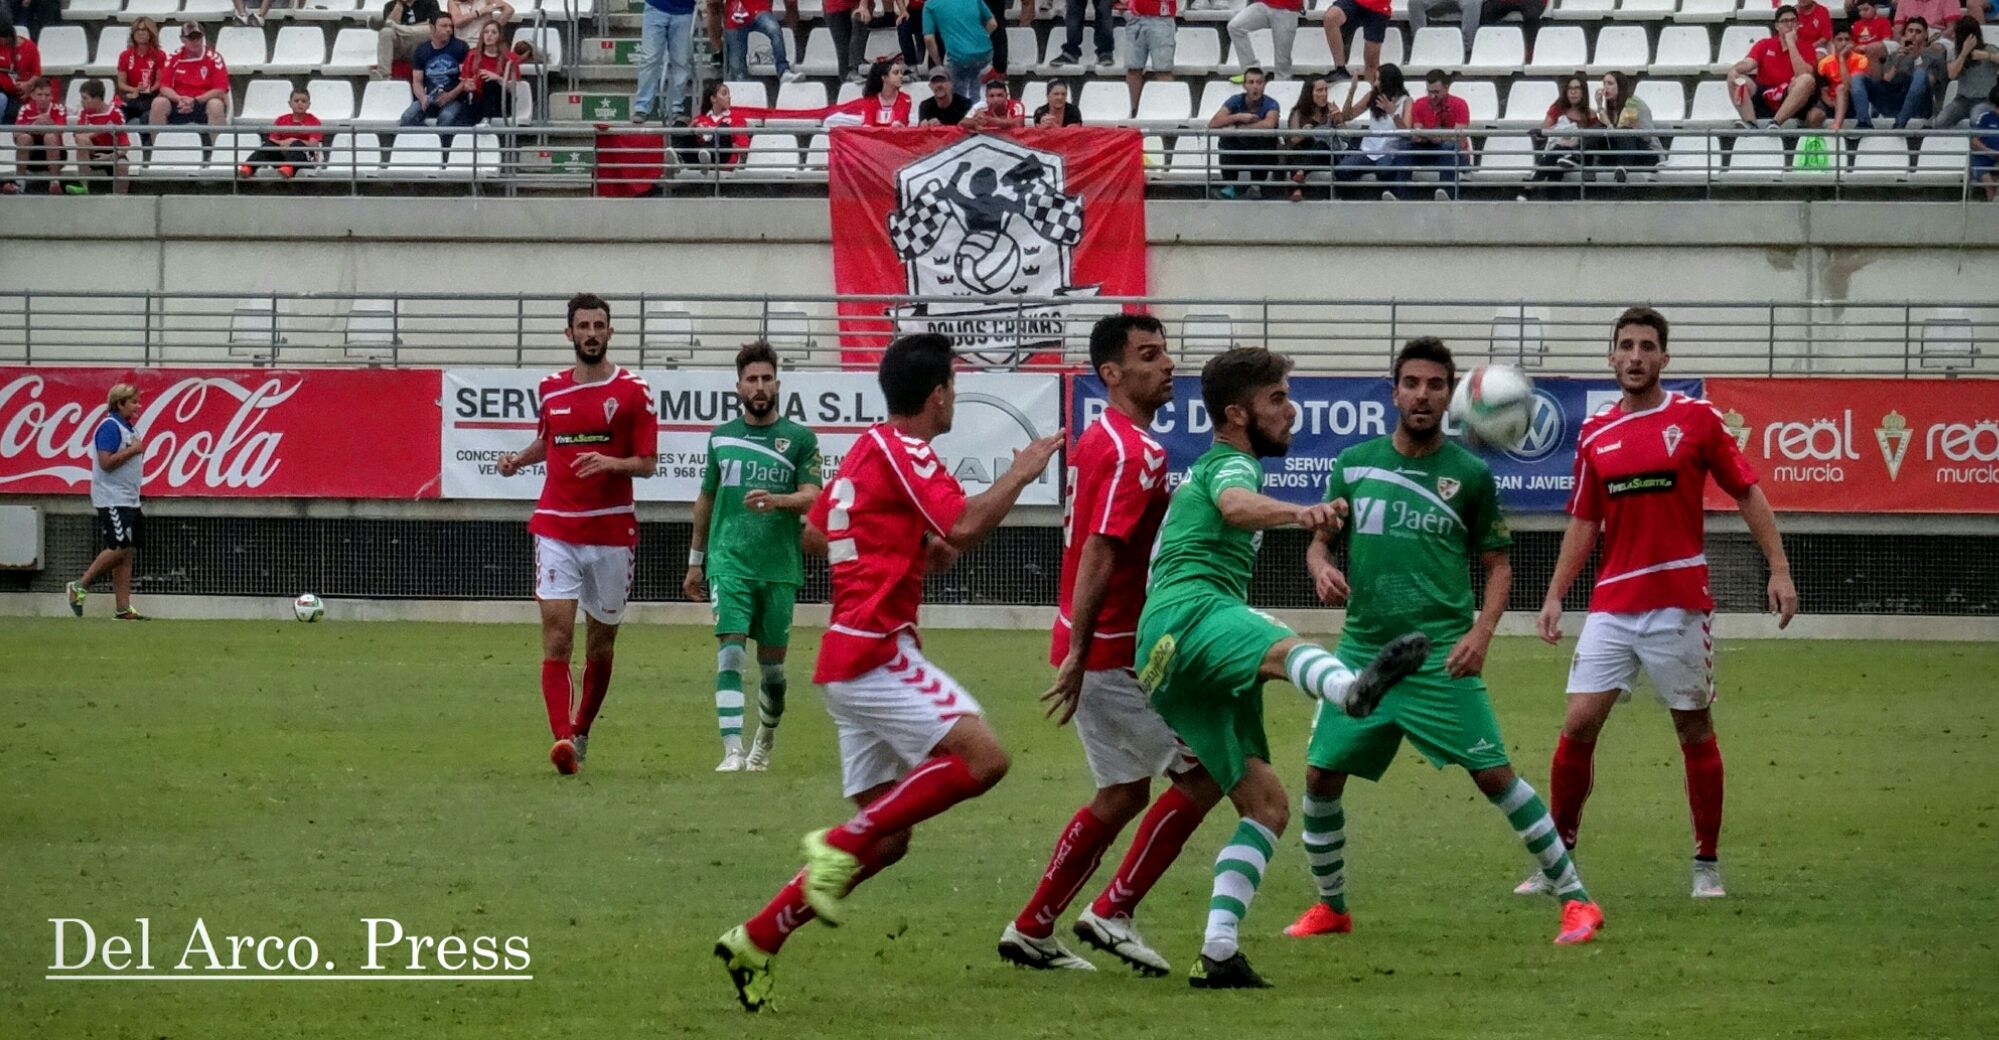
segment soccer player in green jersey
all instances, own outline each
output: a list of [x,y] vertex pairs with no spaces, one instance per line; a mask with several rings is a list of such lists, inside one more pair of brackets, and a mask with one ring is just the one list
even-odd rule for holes
[[[821,454],[813,431],[780,415],[776,352],[764,341],[744,345],[735,358],[743,416],[717,427],[709,436],[702,488],[694,506],[692,539],[683,591],[690,600],[700,600],[705,579],[719,645],[714,704],[725,753],[717,772],[766,771],[788,688],[784,668],[797,588],[803,581],[801,554],[802,519],[821,491]],[[745,702],[743,683],[749,639],[755,639],[760,673],[759,725],[746,758],[742,738]]]
[[[1308,750],[1302,840],[1320,899],[1285,931],[1295,937],[1350,932],[1352,925],[1345,896],[1343,791],[1349,775],[1379,782],[1405,738],[1434,765],[1465,767],[1478,789],[1503,813],[1564,903],[1557,944],[1589,942],[1604,919],[1583,886],[1541,798],[1512,768],[1480,674],[1496,627],[1505,610],[1511,581],[1510,538],[1490,468],[1472,452],[1444,437],[1441,423],[1457,376],[1452,355],[1442,341],[1427,336],[1409,342],[1396,357],[1392,375],[1399,421],[1394,433],[1345,449],[1329,474],[1325,502],[1347,506],[1348,573],[1336,569],[1331,550],[1335,532],[1320,530],[1305,558],[1320,599],[1328,605],[1349,604],[1336,655],[1350,669],[1370,660],[1392,636],[1414,629],[1428,636],[1435,650],[1416,673],[1400,681],[1394,699],[1363,719],[1319,707]],[[1483,602],[1474,620],[1469,563],[1475,556],[1485,575]]]
[[1245,601],[1263,530],[1290,525],[1323,532],[1339,528],[1344,507],[1333,502],[1300,507],[1264,495],[1261,458],[1286,454],[1297,409],[1289,398],[1290,360],[1262,348],[1236,348],[1210,359],[1202,371],[1202,397],[1214,425],[1214,444],[1189,470],[1170,500],[1152,559],[1148,597],[1137,628],[1138,680],[1153,705],[1234,804],[1242,820],[1217,859],[1204,941],[1189,982],[1198,989],[1267,987],[1238,948],[1237,932],[1288,818],[1288,797],[1271,766],[1260,692],[1265,681],[1285,677],[1311,696],[1361,718],[1372,712],[1390,686],[1423,664],[1430,640],[1418,631],[1389,641],[1359,673]]

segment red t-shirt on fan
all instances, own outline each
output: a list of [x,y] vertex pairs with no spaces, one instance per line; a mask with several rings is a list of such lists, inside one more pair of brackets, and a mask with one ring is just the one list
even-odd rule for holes
[[213,90],[228,90],[230,86],[226,63],[214,49],[204,49],[199,56],[190,57],[183,51],[177,52],[165,60],[159,82],[184,98],[193,98]]
[[928,442],[907,435],[888,423],[875,423],[857,439],[832,481],[808,513],[808,522],[827,535],[831,585],[831,624],[822,639],[813,682],[822,683],[852,680],[888,662],[895,654],[898,633],[915,633],[927,561],[924,534],[945,538],[965,509],[966,495]]
[[1669,392],[1663,404],[1638,412],[1624,412],[1619,404],[1606,407],[1584,422],[1580,435],[1569,514],[1601,525],[1603,550],[1589,609],[1596,613],[1635,613],[1670,607],[1709,612],[1713,607],[1704,548],[1703,492],[1709,475],[1728,494],[1740,497],[1759,479],[1713,406],[1704,400]]
[[[103,112],[94,113],[80,109],[75,115],[74,124],[79,127],[124,127],[125,121],[122,111],[116,107],[107,107]],[[129,136],[121,130],[106,129],[78,136],[83,137],[86,145],[93,148],[124,147],[129,145]]]
[[751,24],[759,17],[772,9],[771,0],[728,0],[725,5],[724,28],[729,29],[739,29]]
[[1096,620],[1093,642],[1085,657],[1086,670],[1131,668],[1134,662],[1136,626],[1144,604],[1152,546],[1169,501],[1165,449],[1122,412],[1109,408],[1081,437],[1070,455],[1069,515],[1065,519],[1058,614],[1053,629],[1050,663],[1059,667],[1070,651],[1072,598],[1084,546],[1091,535],[1106,535],[1118,542],[1110,577]]
[[530,524],[530,533],[576,544],[634,547],[639,541],[631,476],[620,475],[576,476],[574,469],[578,456],[591,452],[619,458],[657,455],[658,426],[652,394],[644,379],[619,367],[608,380],[578,384],[571,368],[550,375],[540,381],[538,435],[547,447],[546,479]]

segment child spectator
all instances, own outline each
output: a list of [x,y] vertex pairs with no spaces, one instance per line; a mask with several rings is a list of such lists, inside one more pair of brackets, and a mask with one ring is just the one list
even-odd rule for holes
[[1894,42],[1894,31],[1890,20],[1880,14],[1880,6],[1876,0],[1859,0],[1855,7],[1856,14],[1850,26],[1855,48],[1872,62],[1878,62],[1886,55],[1888,47]]
[[80,86],[81,108],[73,117],[77,131],[73,134],[79,182],[73,186],[75,194],[88,194],[91,181],[110,181],[114,193],[127,192],[128,166],[126,156],[129,138],[122,128],[126,123],[122,109],[109,103],[104,83],[98,80],[87,80]]
[[[1842,25],[1835,29],[1829,53],[1818,61],[1817,68],[1819,95],[1806,114],[1807,125],[1816,130],[1829,123],[1835,132],[1845,126],[1848,115],[1853,113],[1859,121],[1865,122],[1869,114],[1861,110],[1866,100],[1864,83],[1870,63],[1866,56],[1854,48],[1850,26]],[[1856,83],[1861,84],[1857,106],[1853,87]]]
[[741,164],[750,144],[749,135],[727,132],[748,126],[746,114],[732,109],[730,90],[724,81],[712,81],[704,91],[700,114],[692,121],[694,148],[680,151],[682,162],[688,165],[709,164],[727,168]]
[[55,101],[52,81],[43,77],[37,77],[22,84],[25,100],[16,114],[14,140],[17,152],[17,165],[24,178],[14,185],[15,192],[29,191],[28,178],[38,174],[45,177],[45,190],[50,194],[61,194],[64,190],[59,176],[66,161],[62,128],[67,122],[67,115],[63,106]]
[[264,135],[262,147],[251,153],[246,162],[238,167],[238,174],[245,179],[252,179],[260,167],[275,166],[281,177],[288,180],[294,177],[299,170],[312,168],[323,162],[321,121],[309,111],[311,96],[305,89],[293,89],[289,99],[289,112],[279,116],[273,123],[278,128]]
[[42,64],[36,44],[32,40],[17,38],[15,25],[6,8],[0,6],[0,124],[18,122],[17,111],[27,98],[26,84],[42,75]]
[[1046,102],[1033,113],[1031,123],[1039,127],[1057,127],[1083,124],[1083,120],[1075,106],[1069,104],[1067,83],[1059,81],[1049,84]]
[[146,122],[158,93],[165,56],[159,45],[157,23],[146,17],[139,17],[131,26],[126,48],[117,57],[115,80],[118,103],[127,121],[142,124]]
[[[1799,19],[1799,45],[1808,52],[1823,54],[1828,50],[1833,33],[1833,22],[1830,9],[1814,0],[1797,0],[1795,8]],[[1778,6],[1781,0],[1773,0],[1772,7]]]
[[477,45],[466,57],[460,71],[461,81],[469,84],[470,96],[468,102],[471,123],[490,120],[502,120],[513,116],[514,88],[522,76],[521,57],[504,45],[501,26],[488,21],[481,29]]

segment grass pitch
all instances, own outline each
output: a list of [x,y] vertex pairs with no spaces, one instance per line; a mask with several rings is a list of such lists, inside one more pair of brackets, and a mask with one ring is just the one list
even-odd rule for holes
[[[708,950],[715,936],[759,906],[795,868],[800,834],[843,817],[831,725],[807,676],[816,634],[797,639],[792,701],[772,773],[718,776],[710,688],[712,641],[701,629],[629,625],[585,774],[562,780],[548,767],[532,630],[517,625],[0,621],[0,692],[12,768],[0,799],[0,1036],[15,1037],[1089,1037],[1988,1037],[1999,1033],[1994,881],[1999,871],[1999,742],[1993,739],[1999,648],[1963,644],[1780,642],[1723,644],[1719,725],[1730,785],[1723,851],[1731,897],[1698,906],[1687,897],[1689,842],[1679,756],[1662,710],[1640,698],[1607,729],[1578,863],[1610,920],[1602,940],[1581,949],[1554,948],[1555,906],[1508,895],[1530,860],[1460,772],[1436,773],[1408,750],[1382,785],[1354,784],[1347,795],[1354,936],[1298,942],[1279,933],[1311,896],[1294,823],[1245,926],[1245,949],[1278,989],[1254,994],[1191,992],[1181,976],[1198,946],[1213,857],[1233,821],[1215,814],[1141,911],[1147,936],[1176,963],[1174,977],[1143,981],[1109,965],[1094,975],[1034,975],[999,963],[992,943],[1037,879],[1057,829],[1089,793],[1076,738],[1041,721],[1036,699],[1048,674],[1043,633],[931,632],[930,654],[977,694],[1015,759],[1000,788],[920,830],[909,859],[856,894],[849,927],[801,931],[780,958],[777,1013],[745,1017]],[[360,967],[366,917],[392,917],[416,935],[527,936],[533,982],[49,982],[55,916],[87,918],[103,933],[135,934],[134,917],[151,919],[154,967],[172,967],[199,916],[213,934],[313,936],[325,959]],[[1487,673],[1517,766],[1544,793],[1568,651],[1514,638],[1496,644]],[[1309,712],[1299,693],[1272,684],[1273,746],[1295,795]]]

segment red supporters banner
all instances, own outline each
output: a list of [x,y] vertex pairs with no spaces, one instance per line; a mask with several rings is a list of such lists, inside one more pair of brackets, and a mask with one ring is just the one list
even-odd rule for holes
[[1077,127],[974,133],[959,127],[835,129],[830,140],[829,185],[836,291],[843,295],[914,295],[952,297],[952,302],[887,308],[881,303],[842,302],[842,358],[850,366],[872,366],[890,335],[938,331],[953,336],[961,352],[990,367],[1012,367],[1050,351],[1058,360],[1068,306],[1019,306],[1022,296],[1074,299],[1145,294],[1148,286],[1141,135],[1134,129]]
[[0,368],[0,494],[88,494],[93,434],[106,413],[106,397],[112,385],[128,381],[140,389],[142,412],[135,428],[145,441],[143,495],[370,498],[433,498],[438,496],[440,373],[434,370],[285,370],[53,368]]
[[[1999,380],[1823,379],[1707,379],[1705,393],[1760,474],[1766,495],[1778,510],[1843,512],[1999,513]],[[1733,508],[1733,502],[1711,485],[1708,494],[1709,508]]]

